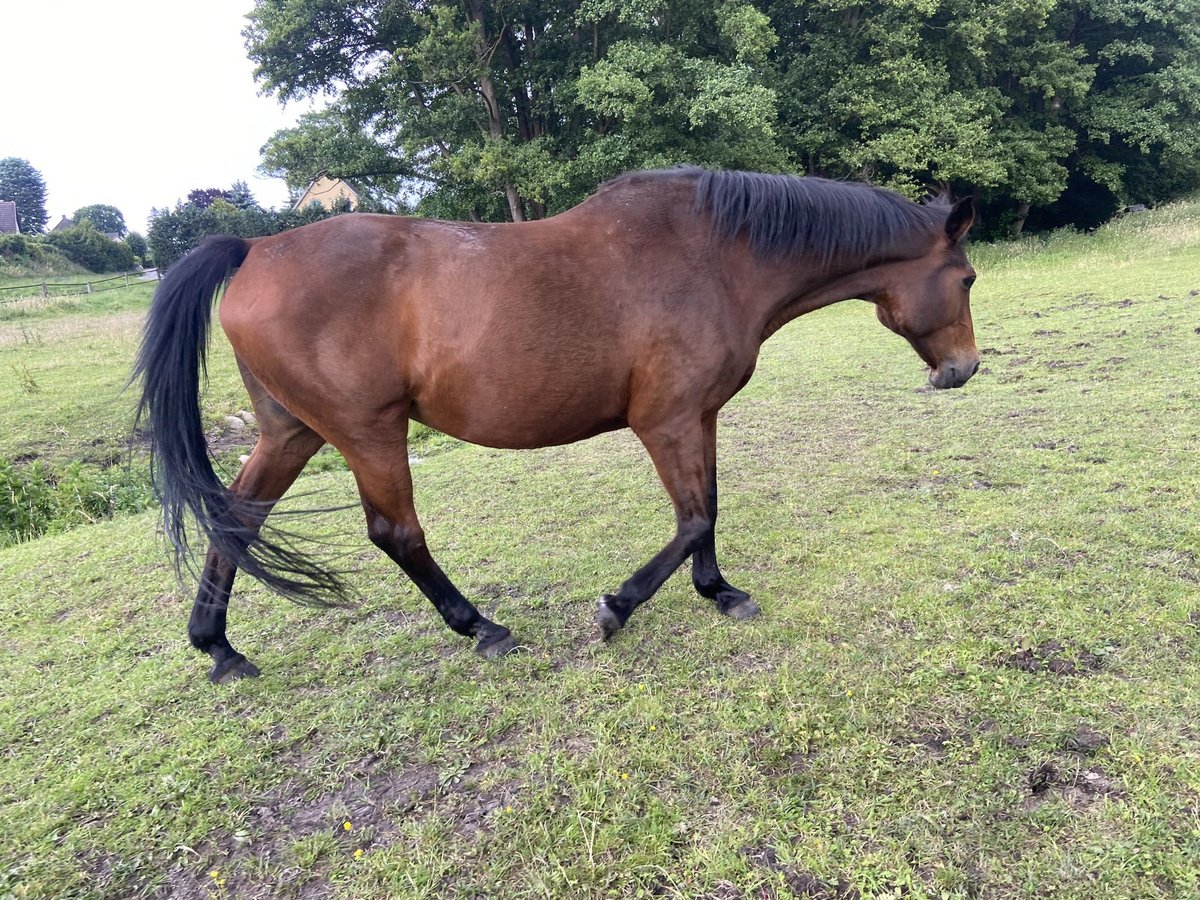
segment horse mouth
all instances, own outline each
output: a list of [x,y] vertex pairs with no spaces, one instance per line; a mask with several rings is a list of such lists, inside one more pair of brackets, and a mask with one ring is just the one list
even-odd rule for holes
[[929,375],[929,383],[935,388],[940,389],[961,388],[978,371],[980,363],[978,359],[965,364],[945,365],[932,369]]

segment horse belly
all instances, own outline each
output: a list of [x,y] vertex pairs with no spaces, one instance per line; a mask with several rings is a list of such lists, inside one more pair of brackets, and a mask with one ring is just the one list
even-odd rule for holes
[[414,391],[411,414],[414,419],[464,441],[496,448],[523,449],[570,443],[626,426],[624,385],[607,373],[582,370],[552,372],[514,364],[503,368],[484,367],[439,379],[440,385]]

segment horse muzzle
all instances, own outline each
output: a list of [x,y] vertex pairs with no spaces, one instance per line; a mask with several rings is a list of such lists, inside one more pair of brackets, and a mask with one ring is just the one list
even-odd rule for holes
[[929,382],[934,388],[941,389],[962,387],[978,370],[980,363],[979,358],[976,354],[973,358],[957,361],[953,363],[946,362],[931,370],[929,377]]

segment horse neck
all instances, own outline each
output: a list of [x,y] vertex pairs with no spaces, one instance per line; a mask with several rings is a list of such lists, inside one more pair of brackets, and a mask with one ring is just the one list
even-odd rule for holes
[[757,305],[762,328],[761,340],[765,340],[795,318],[847,299],[874,300],[882,291],[890,270],[899,260],[893,259],[874,261],[837,261],[827,265],[811,259],[775,263],[753,262],[758,271],[758,278],[744,282],[748,287],[753,280],[759,283],[750,289],[759,291]]

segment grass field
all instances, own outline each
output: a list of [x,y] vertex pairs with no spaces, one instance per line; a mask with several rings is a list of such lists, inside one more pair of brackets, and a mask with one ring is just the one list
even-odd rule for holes
[[[591,644],[595,602],[666,542],[673,518],[646,455],[628,433],[538,452],[500,452],[439,441],[413,471],[431,549],[463,590],[528,646],[523,654],[486,662],[444,627],[430,606],[372,546],[354,509],[288,521],[326,543],[334,565],[349,570],[357,601],[351,609],[301,609],[243,581],[231,604],[231,640],[263,669],[263,677],[214,688],[183,634],[193,591],[176,585],[151,511],[0,549],[0,601],[6,652],[0,660],[0,897],[369,898],[407,897],[930,898],[1183,898],[1200,892],[1200,203],[1188,202],[1119,221],[1095,233],[976,248],[975,320],[984,368],[962,391],[929,392],[917,357],[861,304],[842,304],[795,322],[766,344],[756,377],[721,416],[722,510],[717,539],[726,576],[757,598],[765,615],[742,624],[719,617],[678,572],[610,645]],[[0,459],[113,464],[128,433],[132,396],[123,393],[146,295],[132,291],[101,311],[50,308],[0,322]],[[228,458],[254,441],[222,424],[247,404],[226,346],[216,342],[205,418]],[[296,486],[292,508],[354,504],[353,480],[330,452]]]

